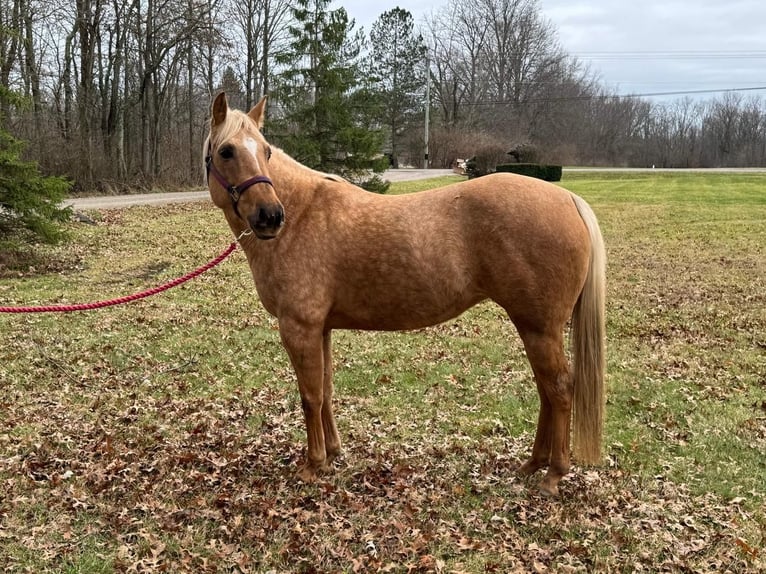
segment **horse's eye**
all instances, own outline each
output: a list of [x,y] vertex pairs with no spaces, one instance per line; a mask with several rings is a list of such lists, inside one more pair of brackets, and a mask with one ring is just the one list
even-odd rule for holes
[[228,146],[223,146],[219,151],[219,156],[226,160],[231,159],[234,157],[234,151],[232,147],[227,145]]
[[272,148],[269,146],[266,151],[267,159],[268,160],[271,158],[272,154]]

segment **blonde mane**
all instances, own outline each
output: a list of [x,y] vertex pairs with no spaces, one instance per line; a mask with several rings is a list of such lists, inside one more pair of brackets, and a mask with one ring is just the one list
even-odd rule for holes
[[333,181],[339,183],[350,183],[345,179],[338,175],[319,171],[302,164],[284,151],[276,146],[270,144],[272,149],[273,158],[277,158],[292,171],[301,171],[309,175],[319,178]]
[[[210,136],[212,147],[217,147],[223,142],[234,136],[239,131],[246,128],[251,121],[245,113],[239,110],[229,109],[226,115],[223,125],[217,126],[217,133],[214,139]],[[212,135],[212,128],[210,132]]]
[[213,136],[212,116],[209,123],[208,134],[203,143],[202,160],[203,179],[207,181],[207,170],[206,165],[207,157],[224,141],[230,138],[239,131],[246,127],[248,119],[245,113],[230,108],[227,112],[225,121],[223,125],[217,127],[215,139]]

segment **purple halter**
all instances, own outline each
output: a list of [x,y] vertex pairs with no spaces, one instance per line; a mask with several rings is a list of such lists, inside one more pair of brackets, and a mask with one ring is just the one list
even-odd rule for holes
[[238,202],[242,194],[251,186],[260,183],[265,183],[274,188],[273,182],[268,177],[261,175],[257,175],[246,180],[238,185],[230,184],[217,169],[213,163],[212,159],[212,148],[208,144],[208,152],[205,159],[208,186],[211,173],[219,184],[228,192],[236,215],[241,218],[238,209]]

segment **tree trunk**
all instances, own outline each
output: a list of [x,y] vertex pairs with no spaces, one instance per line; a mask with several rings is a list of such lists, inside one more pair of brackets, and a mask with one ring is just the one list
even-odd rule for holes
[[146,6],[147,8],[144,35],[145,42],[141,59],[143,63],[142,70],[142,83],[140,92],[141,108],[141,163],[142,173],[145,178],[149,178],[154,171],[152,163],[153,156],[152,143],[152,125],[155,118],[154,103],[153,98],[155,93],[152,54],[154,46],[154,30],[153,26],[154,12],[154,0],[147,0]]
[[87,184],[92,184],[94,178],[91,110],[94,102],[93,93],[94,66],[96,37],[95,30],[99,16],[100,5],[98,0],[94,8],[93,0],[77,0],[77,26],[80,48],[80,75],[78,99],[77,103],[78,111],[80,150],[80,157],[85,169],[83,178]]
[[[0,17],[0,85],[6,86],[10,85],[10,76],[18,57],[20,36],[17,32],[20,27],[20,5],[22,0],[14,0],[9,20],[7,13]],[[10,108],[10,103],[5,97],[0,100],[0,121],[7,119]]]
[[23,12],[24,26],[24,36],[25,58],[24,62],[25,76],[25,83],[28,87],[28,95],[31,100],[35,126],[35,133],[39,135],[41,126],[41,105],[40,80],[34,50],[33,16],[31,7],[28,0],[24,4]]
[[[194,51],[194,43],[193,38],[190,34],[188,41],[187,50],[187,89],[188,139],[189,156],[188,157],[188,174],[195,174],[196,158],[196,150],[194,144]],[[192,0],[189,0],[188,9],[188,22],[191,23],[194,18],[194,8]]]
[[65,142],[70,141],[72,136],[72,115],[73,103],[72,76],[73,50],[72,46],[74,42],[76,33],[76,25],[68,35],[65,42],[64,68],[61,82],[64,94],[63,111],[60,121],[60,129]]

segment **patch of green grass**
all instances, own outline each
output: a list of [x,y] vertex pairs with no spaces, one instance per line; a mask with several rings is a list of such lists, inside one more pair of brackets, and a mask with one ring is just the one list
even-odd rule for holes
[[[576,468],[562,483],[563,499],[546,501],[535,492],[536,478],[520,480],[513,471],[531,447],[538,409],[536,390],[515,330],[498,307],[485,302],[447,324],[410,333],[335,332],[336,410],[345,452],[334,473],[309,486],[292,477],[303,456],[304,430],[295,377],[279,341],[276,321],[261,308],[242,252],[193,282],[142,302],[90,313],[0,316],[0,564],[10,571],[101,573],[127,570],[189,572],[238,571],[505,571],[539,569],[554,571],[754,571],[764,566],[766,414],[766,296],[762,287],[766,269],[766,175],[567,172],[562,184],[590,202],[600,220],[608,251],[608,400],[604,466],[593,469]],[[58,272],[27,271],[0,279],[2,304],[81,302],[116,297],[167,281],[216,256],[232,239],[219,212],[207,204],[102,211],[98,226],[71,226],[75,242],[52,251]],[[407,193],[463,177],[394,185],[390,193]]]
[[763,173],[669,172],[569,172],[565,172],[560,185],[594,202],[603,200],[606,204],[621,203],[640,205],[660,205],[669,206],[696,205],[703,209],[719,206],[731,205],[736,208],[746,205],[766,205],[766,196],[761,187],[766,177]]

